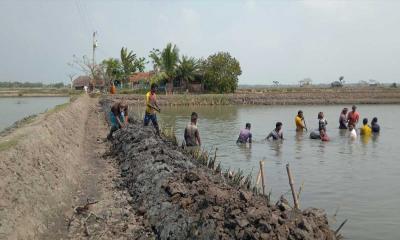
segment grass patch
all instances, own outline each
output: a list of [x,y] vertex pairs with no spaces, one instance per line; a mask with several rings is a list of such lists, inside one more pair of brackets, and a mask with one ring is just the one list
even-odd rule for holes
[[50,114],[53,113],[58,112],[66,108],[70,103],[71,102],[68,102],[63,104],[57,105],[53,108],[45,112]]
[[23,137],[21,136],[17,136],[19,137],[15,137],[12,139],[8,139],[1,142],[0,143],[0,152],[3,151],[4,151],[13,147],[16,145],[17,145],[18,141]]

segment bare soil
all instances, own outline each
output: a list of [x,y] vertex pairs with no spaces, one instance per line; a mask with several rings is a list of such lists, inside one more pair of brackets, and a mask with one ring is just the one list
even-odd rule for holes
[[0,141],[18,139],[15,145],[2,151],[0,157],[0,239],[133,239],[144,228],[140,226],[141,219],[135,215],[130,204],[131,198],[127,192],[119,187],[119,171],[115,164],[115,160],[105,155],[110,146],[104,139],[108,130],[103,113],[98,103],[98,99],[92,99],[86,96],[80,98],[64,109],[50,114],[40,115],[35,121],[15,130],[11,134],[2,137]]

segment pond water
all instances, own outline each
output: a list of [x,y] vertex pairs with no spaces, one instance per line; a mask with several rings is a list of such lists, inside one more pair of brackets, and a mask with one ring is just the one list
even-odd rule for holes
[[57,105],[69,102],[69,97],[10,97],[5,98],[1,97],[0,100],[0,131],[7,127],[12,125],[14,122],[19,120],[27,116],[40,113],[52,108]]
[[[369,138],[352,141],[338,129],[338,117],[343,106],[219,106],[197,107],[175,107],[163,108],[159,118],[165,124],[175,127],[178,139],[182,142],[184,129],[189,120],[192,111],[198,112],[199,116],[198,124],[203,145],[208,150],[218,148],[217,160],[222,162],[224,168],[240,169],[257,174],[260,160],[265,159],[266,186],[274,200],[288,192],[289,188],[285,165],[289,162],[294,176],[297,190],[304,181],[300,202],[303,209],[311,206],[325,209],[334,230],[346,219],[350,219],[341,231],[347,239],[400,239],[400,186],[400,146],[396,139],[400,136],[400,129],[396,126],[400,117],[400,105],[359,105],[358,109],[362,118],[366,117],[370,120],[376,116],[381,126],[381,135]],[[308,133],[296,134],[294,120],[299,109],[303,110],[309,130],[317,128],[317,112],[323,111],[328,122],[327,129],[331,142],[324,142],[310,139]],[[239,146],[235,144],[240,129],[244,127],[246,122],[251,122],[254,144]],[[281,142],[260,141],[274,128],[276,121],[282,121],[285,140]],[[291,200],[289,193],[285,195]],[[332,217],[338,211],[337,217]]]

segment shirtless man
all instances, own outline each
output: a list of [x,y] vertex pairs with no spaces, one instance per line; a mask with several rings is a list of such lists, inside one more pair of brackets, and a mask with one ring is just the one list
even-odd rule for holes
[[195,146],[199,146],[201,145],[201,141],[198,128],[197,129],[197,124],[198,114],[195,112],[194,111],[191,115],[191,122],[186,126],[184,134],[184,138],[186,143],[186,146],[191,147]]
[[267,140],[270,138],[272,138],[274,140],[283,140],[283,139],[282,123],[281,122],[277,122],[276,124],[276,128],[270,132],[268,136],[264,139]]
[[248,143],[246,142],[252,143],[252,135],[250,131],[251,127],[251,124],[246,122],[245,129],[240,130],[239,136],[237,140],[237,144],[244,143]]

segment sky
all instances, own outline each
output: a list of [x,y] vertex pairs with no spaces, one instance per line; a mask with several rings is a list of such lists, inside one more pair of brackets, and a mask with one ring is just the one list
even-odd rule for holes
[[[283,0],[275,1],[234,0],[160,1],[106,0],[102,1],[86,0],[0,0],[0,81],[22,81],[51,83],[58,82],[69,82],[68,74],[82,74],[68,65],[74,54],[91,56],[92,32],[96,30],[99,44],[96,54],[97,62],[109,57],[118,58],[122,46],[134,51],[139,57],[148,57],[149,51],[155,48],[162,49],[169,42],[176,44],[181,54],[196,57],[206,57],[220,51],[227,51],[240,62],[242,74],[239,78],[239,84],[270,84],[274,81],[278,81],[282,84],[296,84],[301,79],[310,78],[316,83],[329,83],[344,75],[346,82],[356,83],[362,80],[374,79],[384,83],[399,82],[400,78],[400,1],[387,0],[383,1],[330,1],[326,0],[308,1]],[[151,69],[150,63],[147,69]]]

